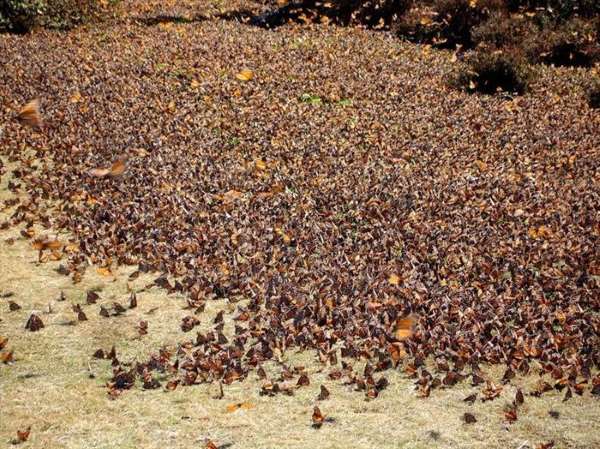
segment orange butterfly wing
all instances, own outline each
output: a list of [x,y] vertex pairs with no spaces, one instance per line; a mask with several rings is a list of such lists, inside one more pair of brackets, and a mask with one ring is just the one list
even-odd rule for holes
[[31,428],[31,426],[29,426],[26,430],[22,431],[21,430],[17,430],[17,437],[19,442],[24,442],[28,440],[30,434]]
[[88,171],[88,174],[91,176],[100,178],[104,177],[108,175],[110,171],[110,169],[102,168],[95,168]]
[[19,111],[18,118],[24,123],[30,126],[35,127],[41,127],[42,123],[42,120],[39,108],[39,99],[34,99],[28,103]]
[[126,159],[124,158],[120,158],[112,164],[109,171],[108,176],[112,177],[116,177],[122,175],[124,172],[126,168]]
[[396,323],[396,328],[394,333],[396,338],[399,340],[405,340],[411,337],[414,333],[415,320],[413,316],[409,316],[404,318],[399,319]]
[[313,411],[312,418],[313,426],[320,426],[324,423],[325,418],[321,411],[320,411],[319,407],[315,406]]
[[127,157],[122,157],[117,160],[108,168],[96,168],[92,169],[87,172],[89,176],[101,178],[108,176],[109,177],[117,177],[121,175],[125,172]]

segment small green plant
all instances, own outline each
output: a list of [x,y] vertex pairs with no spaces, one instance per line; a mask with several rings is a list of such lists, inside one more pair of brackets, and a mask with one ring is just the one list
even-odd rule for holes
[[308,103],[314,105],[320,105],[324,102],[323,101],[319,96],[313,94],[307,93],[303,93],[300,97],[300,101],[306,103]]
[[235,146],[239,145],[241,142],[241,140],[237,137],[231,137],[228,142],[230,145]]

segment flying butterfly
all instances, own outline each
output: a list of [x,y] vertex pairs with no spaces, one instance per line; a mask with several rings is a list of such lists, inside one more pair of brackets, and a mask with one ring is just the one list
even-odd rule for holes
[[236,78],[241,81],[247,82],[252,80],[254,78],[254,74],[253,71],[247,69],[243,69],[245,70],[241,70],[237,75],[236,73]]
[[34,128],[41,128],[43,123],[39,107],[41,105],[38,98],[32,100],[22,107],[18,114],[18,119],[23,123]]
[[103,178],[106,177],[114,178],[122,175],[125,171],[126,167],[127,157],[119,157],[110,167],[106,168],[95,168],[88,171],[88,174],[93,177]]
[[57,250],[62,247],[62,243],[56,239],[49,237],[46,235],[42,235],[33,241],[32,246],[34,249],[42,251],[48,249],[53,250]]
[[414,330],[416,322],[415,317],[411,315],[397,320],[394,335],[396,339],[402,341],[410,338],[414,334]]

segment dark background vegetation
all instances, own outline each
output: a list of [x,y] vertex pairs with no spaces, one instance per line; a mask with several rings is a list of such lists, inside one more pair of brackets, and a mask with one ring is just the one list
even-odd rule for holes
[[[377,0],[373,1],[343,0],[324,2],[306,0],[298,3],[290,3],[262,17],[259,24],[268,27],[275,27],[290,21],[305,22],[331,22],[342,25],[358,25],[391,30],[400,37],[416,43],[427,44],[437,48],[456,49],[467,64],[451,80],[457,87],[489,94],[502,90],[520,94],[527,90],[532,74],[531,66],[537,64],[588,68],[600,61],[600,2],[593,0]],[[590,98],[599,96],[597,90],[590,90]]]
[[27,32],[36,26],[58,29],[68,29],[85,22],[101,17],[117,1],[113,0],[102,1],[98,0],[0,0],[0,31],[22,34]]

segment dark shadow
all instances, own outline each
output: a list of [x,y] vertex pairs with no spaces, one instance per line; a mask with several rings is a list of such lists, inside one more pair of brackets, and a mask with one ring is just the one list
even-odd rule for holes
[[596,87],[598,88],[592,88],[588,93],[588,103],[591,108],[596,109],[600,109],[600,87]]
[[552,48],[548,55],[543,58],[543,62],[546,64],[552,64],[556,66],[571,67],[582,67],[587,68],[592,67],[594,62],[592,57],[584,51],[577,45],[573,43],[564,42],[556,45]]
[[0,29],[0,34],[4,33],[18,35],[25,35],[29,33],[33,27],[33,24],[27,18],[11,17],[9,20],[9,27],[6,29]]
[[205,16],[201,15],[197,15],[191,18],[181,16],[165,15],[157,15],[157,16],[138,18],[133,19],[139,23],[146,26],[154,26],[162,24],[171,23],[182,24],[199,23],[208,20],[209,18]]
[[141,24],[149,27],[167,23],[182,24],[186,24],[199,23],[215,19],[219,20],[234,21],[242,23],[252,23],[256,17],[253,11],[245,9],[240,10],[235,10],[213,15],[196,14],[192,17],[187,17],[175,15],[160,15],[148,17],[138,17],[134,18],[135,21]]

